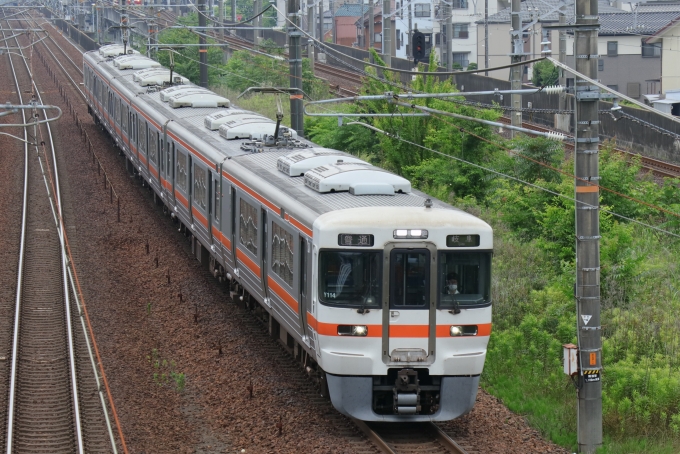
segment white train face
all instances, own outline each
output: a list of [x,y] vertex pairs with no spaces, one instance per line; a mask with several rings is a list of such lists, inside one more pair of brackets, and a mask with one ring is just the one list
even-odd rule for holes
[[[410,418],[450,417],[437,397],[445,377],[461,379],[471,389],[475,386],[482,371],[491,327],[491,300],[490,296],[492,232],[487,224],[461,211],[418,208],[373,207],[369,209],[353,209],[321,216],[314,226],[316,287],[314,291],[320,363],[337,389],[330,391],[343,394],[334,405],[348,414],[366,419],[381,419],[408,414]],[[370,401],[362,404],[339,391],[345,387],[369,387]],[[412,392],[423,398],[423,405],[403,405],[399,411],[398,396],[402,396],[402,402],[410,401]],[[466,405],[455,405],[454,413],[470,410]],[[406,380],[402,392],[394,384],[399,380]],[[371,383],[360,384],[361,377],[371,377]]]

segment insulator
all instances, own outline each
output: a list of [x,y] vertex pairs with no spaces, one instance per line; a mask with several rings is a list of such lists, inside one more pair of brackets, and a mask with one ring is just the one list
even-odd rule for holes
[[565,135],[561,133],[550,131],[551,132],[547,132],[545,137],[551,140],[562,141],[564,141],[565,137]]
[[544,87],[543,92],[549,94],[556,94],[561,93],[565,91],[565,87],[558,85],[554,86],[550,86]]

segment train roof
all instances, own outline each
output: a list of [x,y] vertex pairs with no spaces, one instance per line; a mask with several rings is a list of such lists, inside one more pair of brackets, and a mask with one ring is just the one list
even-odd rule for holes
[[[388,207],[423,207],[426,199],[431,199],[436,208],[461,211],[412,188],[407,180],[369,164],[341,151],[323,148],[303,139],[290,141],[296,146],[288,147],[253,147],[250,137],[227,140],[224,123],[219,129],[210,129],[211,122],[225,121],[221,114],[225,114],[231,128],[238,119],[238,125],[250,124],[252,128],[245,127],[245,131],[260,132],[268,125],[273,129],[276,122],[257,113],[244,111],[227,101],[219,104],[219,95],[192,84],[172,86],[170,90],[163,90],[158,87],[142,86],[142,78],[133,76],[141,70],[121,69],[116,60],[129,60],[131,56],[105,57],[96,50],[85,54],[86,58],[131,93],[135,95],[135,103],[144,102],[149,108],[149,112],[163,124],[169,119],[168,128],[175,130],[178,126],[192,136],[186,140],[194,144],[201,142],[201,152],[217,164],[226,160],[239,164],[243,169],[272,186],[272,193],[288,195],[318,215],[334,211],[353,208],[383,206]],[[211,97],[217,104],[207,108],[199,101],[196,107],[173,107],[173,103],[167,100],[182,92],[191,93],[195,96]],[[311,153],[321,156],[321,164],[311,169],[306,169],[305,176],[291,176],[287,169],[303,160],[300,156]],[[137,54],[135,58],[137,62],[147,57]],[[294,131],[289,130],[292,139],[296,137]],[[326,192],[320,187],[326,182]],[[323,155],[330,156],[324,163]]]

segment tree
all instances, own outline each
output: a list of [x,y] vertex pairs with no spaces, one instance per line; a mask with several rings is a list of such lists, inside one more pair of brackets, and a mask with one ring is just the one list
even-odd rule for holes
[[535,63],[533,67],[532,83],[536,86],[541,87],[553,85],[557,83],[559,76],[558,68],[553,65],[549,60],[543,60],[542,61]]

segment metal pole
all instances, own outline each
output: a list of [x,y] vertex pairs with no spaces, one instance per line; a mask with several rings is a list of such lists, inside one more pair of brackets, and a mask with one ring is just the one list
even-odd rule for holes
[[291,126],[302,138],[304,133],[303,126],[303,106],[302,83],[302,70],[301,47],[300,43],[301,39],[301,33],[298,29],[300,25],[300,0],[288,0],[288,18],[293,24],[288,26],[289,44],[289,54],[290,88],[296,88],[300,90],[296,93],[290,93]]
[[[369,50],[375,47],[374,36],[375,38],[374,25],[374,0],[369,0],[369,18],[368,22],[369,30]],[[369,58],[369,62],[373,63],[373,59],[371,55]]]
[[[489,68],[489,41],[488,22],[489,0],[485,0],[484,24],[485,32],[485,68]],[[485,71],[485,76],[488,76],[488,71]]]
[[[313,38],[315,34],[314,19],[314,4],[310,3],[307,9],[307,31]],[[312,39],[307,39],[307,51],[310,64],[311,73],[314,75],[314,48]]]
[[324,19],[323,0],[319,1],[318,10],[318,34],[317,38],[319,41],[324,42],[324,32],[323,27],[324,23]]
[[332,22],[332,27],[333,43],[337,45],[337,27],[335,13],[336,12],[334,0],[329,0],[329,6],[331,14]]
[[[559,54],[558,59],[560,63],[566,64],[567,39],[565,30],[559,29]],[[563,26],[566,25],[566,4],[564,4],[560,7],[559,14],[559,25]],[[566,73],[564,69],[560,68],[559,71],[559,86],[566,86]],[[566,109],[566,93],[561,93],[559,99],[559,110],[562,111]]]
[[199,27],[203,27],[199,31],[199,72],[200,86],[207,88],[208,84],[207,50],[205,35],[206,20],[205,13],[205,0],[198,0],[198,9]]
[[[524,52],[522,27],[520,17],[521,5],[520,0],[512,0],[511,9],[511,35],[512,47],[511,62],[516,63],[520,62]],[[517,110],[511,112],[511,126],[522,127],[522,118],[520,109],[522,103],[520,94],[513,94],[511,97],[511,106]],[[510,77],[512,90],[517,90],[521,88],[522,80],[522,74],[523,66],[519,65],[511,68]],[[516,135],[511,130],[511,136]]]
[[390,15],[391,9],[391,0],[383,0],[382,23],[382,39],[383,43],[382,48],[383,58],[387,67],[391,67],[391,19]]
[[231,19],[232,23],[235,23],[236,21],[236,0],[231,0]]
[[442,47],[446,54],[446,65],[447,71],[451,72],[452,70],[453,59],[452,54],[452,9],[450,5],[445,3],[445,17],[446,21],[445,30],[442,35],[442,39],[446,38],[446,45]]
[[[218,7],[218,20],[220,25],[223,23],[224,19],[224,1],[226,0],[219,0]],[[225,34],[225,30],[223,28],[220,32],[222,38],[224,38]]]
[[[261,16],[258,16],[255,20],[254,26],[256,27],[255,34],[255,44],[257,45],[261,44],[262,38],[260,27],[261,27]],[[262,4],[261,0],[254,0],[254,14],[260,13],[262,8]]]
[[[579,452],[591,454],[602,444],[602,384],[600,380],[602,348],[600,311],[599,190],[597,186],[587,185],[582,179],[599,184],[598,146],[599,142],[599,88],[575,75],[575,94],[576,104],[574,113],[575,145],[575,175],[582,180],[575,180],[576,267],[577,332],[580,370],[578,381],[578,440]],[[598,0],[576,0],[575,54],[575,70],[591,79],[597,79],[598,47]]]
[[407,55],[407,59],[408,59],[412,56],[413,52],[412,43],[412,35],[413,31],[412,20],[412,3],[413,2],[409,1],[408,6],[408,38]]

